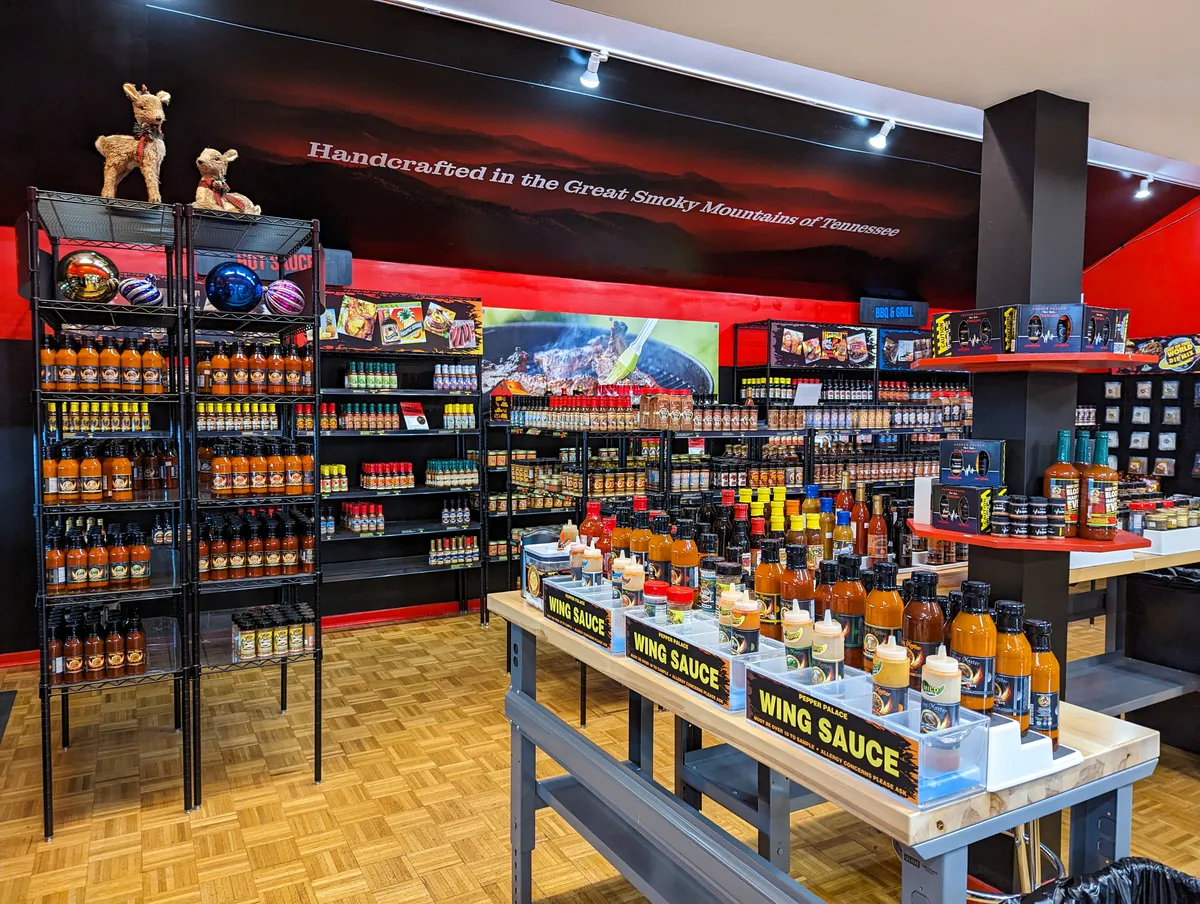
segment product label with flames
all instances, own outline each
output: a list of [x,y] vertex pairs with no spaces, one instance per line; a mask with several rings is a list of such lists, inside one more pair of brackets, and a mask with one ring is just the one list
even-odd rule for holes
[[916,741],[890,731],[867,719],[839,708],[756,671],[747,669],[747,715],[749,719],[911,802],[918,801],[918,746]]
[[954,656],[959,662],[962,678],[961,695],[978,698],[985,698],[993,693],[995,678],[995,657],[979,657],[963,655],[954,652]]

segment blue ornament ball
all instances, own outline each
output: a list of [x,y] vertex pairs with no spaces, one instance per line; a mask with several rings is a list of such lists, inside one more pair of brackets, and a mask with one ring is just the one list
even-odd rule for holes
[[243,313],[251,311],[262,301],[263,287],[259,278],[250,268],[235,262],[224,262],[214,267],[207,275],[205,285],[207,298],[220,311],[232,313]]
[[142,277],[130,277],[121,280],[119,284],[119,293],[132,305],[155,306],[163,303],[163,295],[152,276]]

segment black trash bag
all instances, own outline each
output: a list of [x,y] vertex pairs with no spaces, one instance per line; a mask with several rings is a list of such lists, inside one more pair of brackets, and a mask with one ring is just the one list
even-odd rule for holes
[[1200,880],[1149,859],[1132,857],[1122,859],[1089,876],[1070,877],[1047,884],[1022,899],[1022,904],[1200,904]]

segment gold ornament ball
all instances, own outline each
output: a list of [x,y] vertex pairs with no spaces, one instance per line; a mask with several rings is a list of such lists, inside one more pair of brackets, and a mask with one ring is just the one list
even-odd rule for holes
[[92,250],[80,250],[69,253],[60,260],[57,270],[57,288],[61,296],[72,301],[106,303],[117,295],[119,286],[119,272],[114,263],[104,255]]

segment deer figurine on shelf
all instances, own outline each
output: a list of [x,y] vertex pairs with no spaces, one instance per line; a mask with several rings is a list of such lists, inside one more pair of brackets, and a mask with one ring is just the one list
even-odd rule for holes
[[166,154],[163,127],[165,120],[165,107],[170,101],[170,94],[163,90],[152,95],[143,84],[140,91],[131,83],[124,83],[123,88],[133,107],[135,122],[131,135],[116,135],[100,136],[95,143],[96,148],[105,157],[104,180],[101,196],[105,198],[115,198],[117,185],[134,169],[140,169],[144,178],[149,202],[161,204],[160,181],[161,166]]

